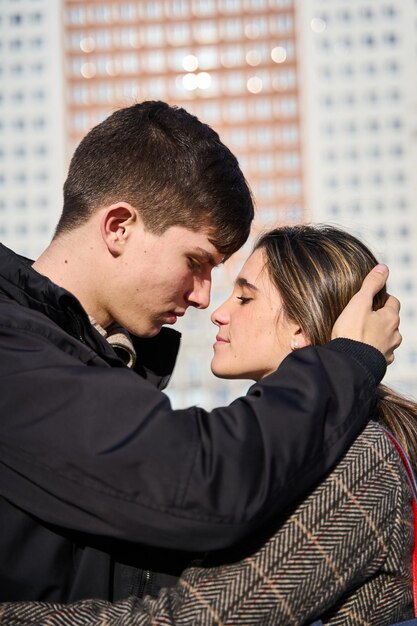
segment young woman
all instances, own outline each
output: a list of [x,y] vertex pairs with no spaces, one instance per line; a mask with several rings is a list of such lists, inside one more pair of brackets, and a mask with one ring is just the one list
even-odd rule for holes
[[[380,424],[387,426],[400,441],[413,461],[417,461],[417,405],[382,386],[372,420],[342,460],[316,489],[292,511],[283,511],[281,518],[254,539],[251,546],[238,547],[234,553],[216,555],[185,570],[176,587],[164,590],[156,600],[148,598],[143,601],[131,598],[113,605],[98,601],[83,601],[67,607],[26,603],[12,608],[8,605],[0,606],[0,624],[13,624],[92,624],[112,626],[171,625],[306,625],[319,618],[333,626],[369,625],[384,626],[413,616],[411,557],[413,545],[413,523],[410,491],[402,462]],[[332,227],[297,226],[280,228],[262,236],[237,278],[230,298],[212,314],[212,319],[218,328],[212,364],[212,371],[219,377],[259,380],[273,372],[291,351],[299,349],[298,358],[309,358],[302,347],[328,342],[334,322],[351,297],[358,291],[364,277],[377,261],[367,248],[353,236]],[[383,290],[375,299],[375,310],[384,303],[387,294]],[[297,445],[298,424],[294,422],[294,436],[289,456]],[[295,390],[288,393],[294,403],[301,402]]]

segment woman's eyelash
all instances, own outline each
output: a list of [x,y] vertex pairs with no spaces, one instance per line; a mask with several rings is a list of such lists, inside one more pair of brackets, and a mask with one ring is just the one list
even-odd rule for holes
[[242,296],[237,297],[237,299],[240,300],[240,301],[242,305],[246,304],[253,299],[251,298],[246,297]]

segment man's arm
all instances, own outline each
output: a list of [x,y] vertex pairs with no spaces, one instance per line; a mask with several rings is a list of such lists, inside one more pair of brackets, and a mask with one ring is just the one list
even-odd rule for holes
[[[50,346],[47,339],[26,333],[25,348],[29,368],[3,379],[0,400],[0,493],[14,504],[49,523],[83,532],[164,547],[193,550],[212,550],[226,547],[238,541],[279,510],[294,503],[330,469],[365,425],[374,402],[375,389],[385,370],[385,362],[380,352],[361,343],[339,339],[323,347],[307,348],[288,356],[278,371],[252,387],[247,396],[209,413],[198,407],[173,412],[166,396],[128,370],[82,366],[70,355]],[[12,359],[15,340],[12,330],[3,328],[0,359]],[[385,334],[385,344],[394,344],[391,331]],[[32,407],[30,397],[40,398]]]
[[399,572],[407,568],[405,555],[414,535],[408,519],[412,514],[407,480],[399,469],[398,455],[377,425],[372,423],[358,439],[338,466],[263,545],[244,559],[240,557],[227,565],[213,568],[191,567],[186,569],[175,587],[163,590],[157,598],[146,597],[142,600],[132,597],[112,604],[103,600],[85,600],[67,605],[39,603],[0,604],[0,623],[5,626],[25,626],[50,623],[56,626],[118,625],[122,621],[124,626],[176,625],[197,623],[201,626],[213,623],[213,615],[218,617],[218,623],[242,623],[249,614],[253,624],[307,624],[332,610],[343,601],[344,614],[353,615],[364,607],[359,597],[372,597],[378,587],[378,605],[381,621],[390,612],[394,615],[398,609]]

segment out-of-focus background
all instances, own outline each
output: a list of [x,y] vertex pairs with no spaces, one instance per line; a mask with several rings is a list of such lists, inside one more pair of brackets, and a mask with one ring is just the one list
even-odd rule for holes
[[[401,299],[403,343],[394,365],[389,368],[387,382],[399,390],[417,397],[417,94],[417,0],[12,0],[0,0],[0,240],[25,256],[36,257],[49,242],[61,210],[61,190],[72,151],[86,132],[117,108],[150,98],[184,106],[218,131],[223,141],[234,151],[255,195],[257,211],[254,234],[278,224],[308,221],[338,224],[364,239],[391,271],[389,290]],[[250,385],[246,382],[218,381],[209,369],[215,331],[206,312],[191,311],[177,328],[183,331],[183,345],[169,393],[175,408],[197,403],[207,408],[228,403]],[[250,245],[215,273],[211,310],[227,296],[233,278],[250,249]]]

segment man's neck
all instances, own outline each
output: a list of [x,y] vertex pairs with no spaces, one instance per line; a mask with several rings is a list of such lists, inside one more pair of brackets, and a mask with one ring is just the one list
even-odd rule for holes
[[93,241],[86,245],[84,233],[77,231],[56,237],[33,264],[33,269],[48,278],[57,285],[64,288],[75,296],[89,315],[92,315],[104,328],[113,322],[100,304],[98,289],[104,277],[100,275],[100,263],[96,260],[99,255]]

